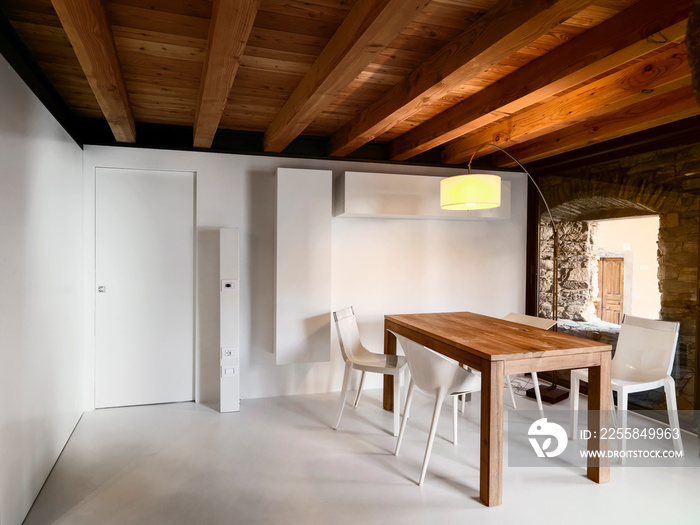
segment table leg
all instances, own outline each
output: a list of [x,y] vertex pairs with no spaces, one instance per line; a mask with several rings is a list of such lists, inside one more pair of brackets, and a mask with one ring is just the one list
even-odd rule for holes
[[[383,408],[389,411],[393,410],[394,406],[393,396],[394,384],[394,377],[389,375],[384,375],[383,384]],[[396,355],[397,350],[396,349],[397,341],[396,336],[385,328],[384,347],[384,353],[388,355]]]
[[[588,451],[600,451],[604,453],[608,451],[610,446],[609,440],[600,438],[602,428],[609,428],[610,424],[611,390],[611,352],[602,352],[601,357],[601,363],[599,367],[590,367],[588,371],[588,428],[591,432],[591,437],[587,442]],[[588,478],[598,483],[607,483],[610,478],[610,459],[590,456],[587,462],[587,474]]]
[[487,506],[496,506],[502,503],[503,446],[503,395],[504,361],[487,361],[482,368],[481,405],[481,436],[480,459],[480,501]]

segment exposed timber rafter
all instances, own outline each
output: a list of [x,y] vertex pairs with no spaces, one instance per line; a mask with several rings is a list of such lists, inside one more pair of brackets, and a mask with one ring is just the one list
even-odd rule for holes
[[334,35],[268,128],[265,137],[265,151],[280,152],[310,124],[336,97],[340,92],[350,84],[427,4],[430,0],[359,0],[354,6]]
[[221,119],[232,86],[256,16],[260,0],[214,0],[208,36],[206,56],[200,86],[194,125],[194,147],[210,148]]
[[635,63],[629,67],[606,76],[594,82],[544,103],[530,107],[516,114],[493,123],[447,145],[441,157],[446,164],[458,164],[471,158],[474,153],[477,157],[486,153],[478,150],[483,143],[491,143],[506,147],[521,143],[569,126],[684,86],[689,82],[690,74],[685,45],[680,44],[662,53]]
[[549,31],[563,20],[569,18],[590,4],[592,0],[501,0],[465,30],[349,123],[340,129],[331,137],[329,151],[331,155],[344,156],[416,113],[427,104],[442,97],[457,87],[480,74]]
[[[694,96],[688,78],[688,85],[656,97],[633,104],[618,111],[587,120],[535,140],[512,147],[508,151],[522,162],[531,162],[627,135],[691,117],[700,114],[700,109]],[[511,167],[515,165],[508,156],[497,153],[493,158],[493,165],[500,167]]]
[[394,140],[390,145],[390,157],[394,160],[403,160],[438,146],[545,99],[652,51],[680,38],[685,34],[690,0],[642,0],[605,22],[595,27],[468,98]]
[[131,143],[136,141],[135,121],[117,56],[111,27],[101,0],[52,0],[53,5],[98,103],[117,141]]

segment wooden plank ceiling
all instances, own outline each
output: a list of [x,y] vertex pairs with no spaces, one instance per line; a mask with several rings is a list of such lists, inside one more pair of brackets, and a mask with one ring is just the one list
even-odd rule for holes
[[462,164],[473,156],[490,155],[494,166],[512,166],[510,158],[489,148],[477,149],[484,143],[498,144],[526,163],[699,115],[700,111],[692,93],[684,36],[691,0],[213,0],[0,0],[0,9],[75,116],[107,120],[117,141],[138,143],[137,122],[191,127],[194,147],[211,148],[217,129],[264,133],[264,151],[278,154],[301,136],[326,137],[328,156],[344,157],[368,143],[385,143],[388,159],[407,162],[423,152],[439,151],[443,164]]

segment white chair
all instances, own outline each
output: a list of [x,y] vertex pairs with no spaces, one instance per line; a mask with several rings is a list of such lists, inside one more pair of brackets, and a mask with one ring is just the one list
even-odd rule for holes
[[342,356],[346,363],[337,420],[333,428],[338,429],[345,404],[351,371],[356,368],[362,372],[359,386],[354,404],[357,408],[360,399],[364,381],[365,372],[371,372],[394,376],[394,421],[393,436],[398,435],[400,401],[399,403],[400,381],[401,375],[406,367],[407,362],[405,356],[394,356],[374,353],[368,350],[362,345],[353,308],[349,307],[333,313],[334,320],[338,335]]
[[[628,397],[630,393],[645,391],[664,387],[670,427],[676,430],[677,438],[673,439],[675,451],[683,452],[677,409],[675,383],[671,375],[679,332],[680,323],[647,319],[625,315],[623,317],[616,349],[612,363],[611,376],[612,390],[617,393],[617,401],[622,437],[620,441],[620,451],[626,450],[625,430],[627,426],[627,417]],[[577,415],[579,404],[580,381],[588,381],[588,369],[578,369],[571,372],[571,434],[574,440],[577,432]]]
[[409,384],[404,413],[394,454],[398,455],[400,449],[408,418],[415,386],[427,393],[435,396],[435,405],[424,459],[418,485],[422,486],[425,476],[443,402],[447,395],[453,395],[453,442],[457,444],[457,403],[459,395],[480,390],[480,377],[464,369],[458,364],[423,346],[400,335],[396,335],[400,345],[403,349],[407,359],[411,377]]
[[[556,324],[555,320],[536,317],[524,314],[510,313],[502,319],[512,322],[546,330],[548,330]],[[536,371],[531,373],[533,382],[534,390],[539,411],[543,418],[544,414],[538,379]],[[513,407],[517,409],[511,382],[511,376],[506,376],[506,382],[510,395]]]

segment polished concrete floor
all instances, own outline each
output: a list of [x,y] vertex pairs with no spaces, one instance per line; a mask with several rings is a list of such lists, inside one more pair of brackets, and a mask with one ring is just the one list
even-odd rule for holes
[[[338,393],[245,400],[240,413],[220,414],[208,406],[186,403],[99,410],[84,415],[24,523],[30,525],[321,524],[497,524],[588,523],[683,524],[700,523],[700,467],[613,468],[609,484],[597,485],[586,478],[583,468],[504,468],[503,506],[486,508],[478,501],[478,400],[477,394],[459,420],[460,440],[456,447],[451,442],[451,417],[446,404],[424,487],[417,486],[432,408],[431,398],[417,394],[400,456],[392,456],[396,440],[390,433],[392,415],[381,410],[379,389],[366,391],[358,410],[348,406],[338,431],[329,428],[335,414]],[[698,456],[698,442],[694,435],[684,434],[686,454]],[[535,409],[530,401],[519,397],[519,409]]]

